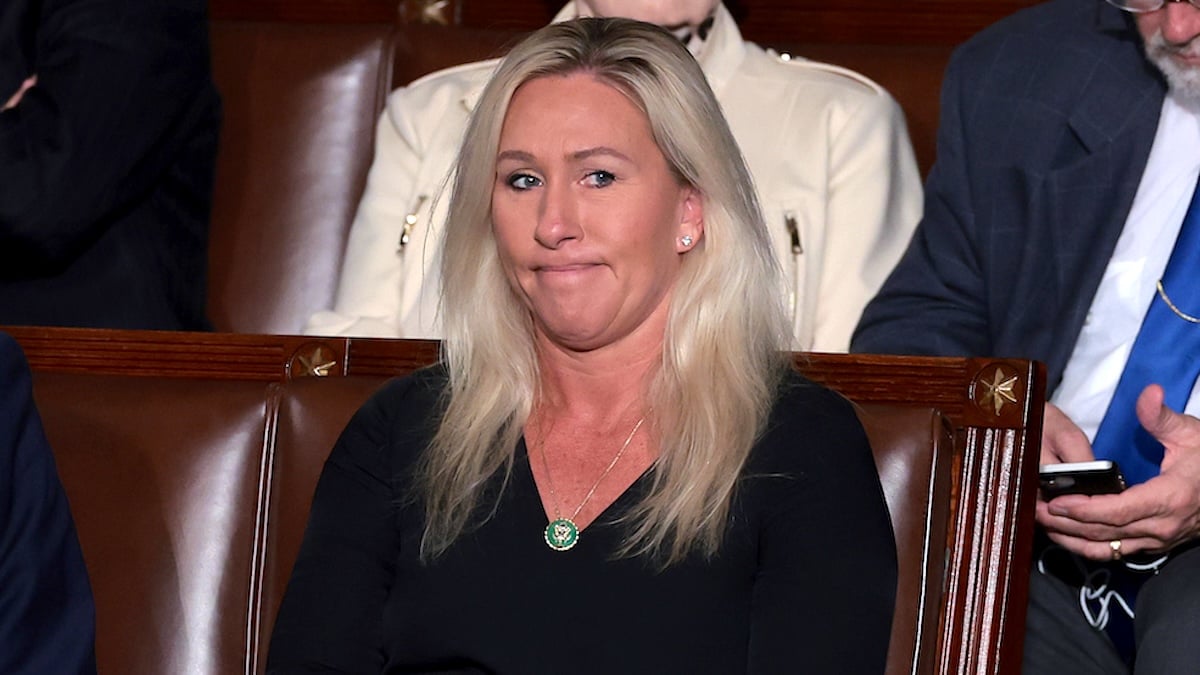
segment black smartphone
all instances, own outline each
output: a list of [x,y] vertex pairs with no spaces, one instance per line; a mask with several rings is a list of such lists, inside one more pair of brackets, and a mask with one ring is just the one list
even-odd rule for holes
[[1069,494],[1078,494],[1091,495],[1119,493],[1126,488],[1125,481],[1116,463],[1108,460],[1096,460],[1096,461],[1042,465],[1039,470],[1040,486],[1043,498],[1048,501],[1058,496]]

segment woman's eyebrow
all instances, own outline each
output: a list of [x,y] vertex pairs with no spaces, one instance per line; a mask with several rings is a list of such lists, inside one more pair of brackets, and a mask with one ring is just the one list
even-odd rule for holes
[[[634,161],[625,154],[609,146],[597,146],[568,153],[568,158],[572,161],[577,162],[598,156],[609,156],[627,162]],[[515,161],[525,163],[533,163],[536,159],[533,154],[523,150],[513,150],[500,151],[496,158],[497,163],[504,161]]]
[[598,147],[588,148],[571,153],[571,158],[576,161],[587,159],[596,156],[610,156],[628,162],[632,161],[627,155],[613,148],[606,146],[596,146]]
[[522,150],[506,150],[498,153],[496,161],[498,162],[506,160],[511,160],[523,162],[533,162],[534,158],[532,154]]

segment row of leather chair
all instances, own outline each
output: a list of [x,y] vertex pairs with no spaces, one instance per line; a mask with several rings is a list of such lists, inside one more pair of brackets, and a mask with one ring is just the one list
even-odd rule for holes
[[[102,673],[261,673],[272,624],[300,543],[315,482],[337,435],[355,410],[385,378],[406,373],[437,358],[437,344],[418,341],[8,327],[26,351],[34,372],[35,395],[75,517],[97,604],[97,653]],[[1045,386],[1043,368],[1028,361],[809,354],[796,357],[804,373],[855,400],[874,450],[898,541],[899,585],[888,673],[1005,673],[1018,669],[1032,540],[1037,456]]]

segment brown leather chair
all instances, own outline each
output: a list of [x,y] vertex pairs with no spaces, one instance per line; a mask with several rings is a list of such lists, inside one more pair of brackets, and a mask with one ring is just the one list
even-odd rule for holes
[[211,24],[214,77],[224,105],[223,129],[218,156],[210,241],[209,314],[217,330],[253,333],[299,333],[311,312],[332,305],[349,228],[361,195],[372,156],[375,125],[392,85],[392,24],[363,25],[269,21],[214,20]]
[[888,660],[888,674],[932,672],[939,648],[938,627],[942,584],[946,571],[946,537],[950,528],[951,492],[954,480],[952,463],[954,455],[953,432],[947,419],[935,408],[910,408],[887,404],[864,404],[857,411],[871,443],[891,515],[897,548],[899,579]]
[[[210,673],[261,672],[271,627],[300,543],[315,482],[334,439],[355,410],[383,380],[436,360],[435,342],[38,328],[9,328],[26,351],[34,371],[35,392],[78,525],[97,600],[98,656],[102,672],[143,673],[178,672]],[[801,370],[855,400],[874,449],[897,537],[900,581],[889,659],[889,673],[1001,673],[1019,668],[1032,539],[1036,465],[1044,389],[1043,370],[1028,361],[799,354]]]
[[456,65],[502,56],[529,31],[425,24],[406,24],[398,27],[395,41],[393,75],[395,86],[404,86],[427,74]]
[[97,658],[101,673],[242,673],[247,641],[246,625],[252,616],[254,570],[259,564],[255,542],[261,535],[256,503],[264,464],[264,383],[67,374],[35,373],[36,397],[70,502],[91,579],[97,612]]

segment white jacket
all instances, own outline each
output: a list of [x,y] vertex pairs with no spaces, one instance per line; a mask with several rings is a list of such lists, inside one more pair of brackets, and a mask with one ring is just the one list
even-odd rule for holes
[[[788,60],[744,40],[727,10],[719,4],[709,36],[691,44],[743,152],[759,192],[765,219],[787,278],[796,349],[845,352],[860,313],[904,251],[922,210],[920,180],[901,110],[887,92],[863,76],[841,68],[796,58]],[[308,334],[440,338],[438,264],[440,231],[447,209],[449,175],[471,111],[497,62],[486,61],[438,71],[393,92],[378,125],[374,163],[351,230],[334,309],[313,314],[305,330]],[[572,2],[555,19],[573,19],[577,13]]]

